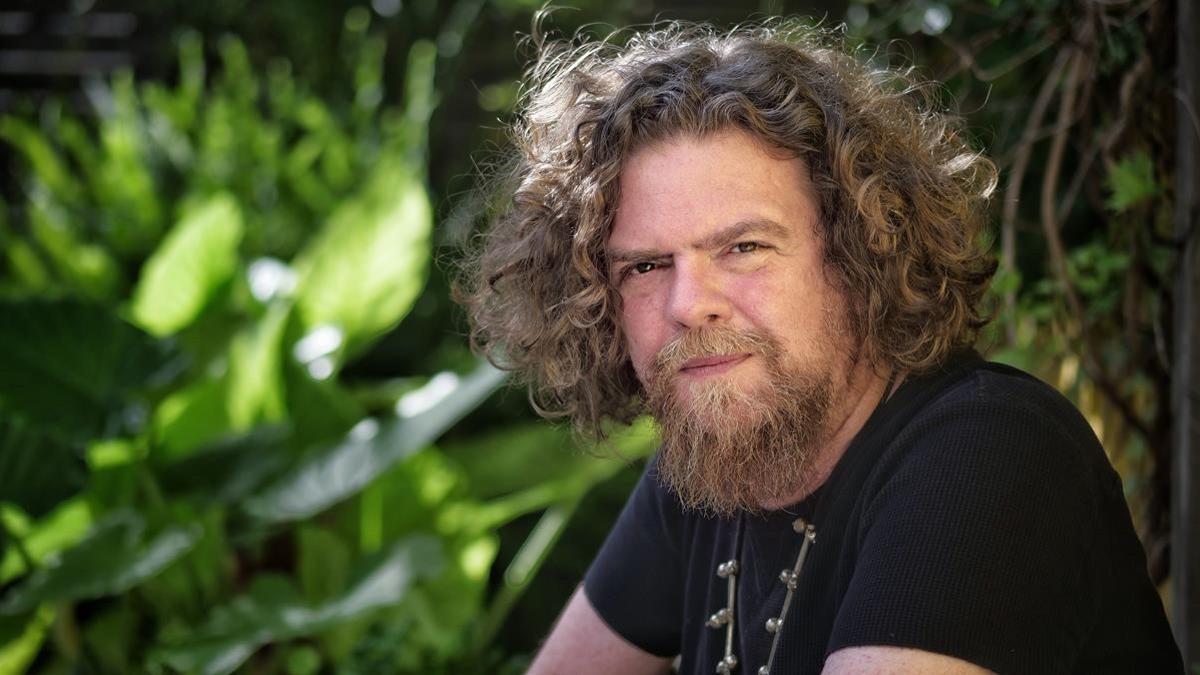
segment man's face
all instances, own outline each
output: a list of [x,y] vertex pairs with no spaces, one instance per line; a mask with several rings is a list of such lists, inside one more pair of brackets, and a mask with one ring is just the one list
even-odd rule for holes
[[823,274],[817,198],[802,161],[776,157],[745,132],[731,130],[704,138],[680,137],[641,148],[630,156],[620,178],[620,198],[607,247],[611,278],[622,296],[621,324],[632,363],[664,435],[659,471],[689,505],[727,513],[737,507],[754,508],[793,493],[809,481],[813,462],[827,433],[828,414],[846,385],[851,340],[845,327],[845,304]]

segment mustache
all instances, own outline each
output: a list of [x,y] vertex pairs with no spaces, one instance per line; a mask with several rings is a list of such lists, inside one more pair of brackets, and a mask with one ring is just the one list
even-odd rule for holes
[[753,329],[740,330],[727,326],[707,326],[683,332],[671,339],[658,351],[652,363],[652,374],[655,379],[677,373],[685,362],[691,359],[700,357],[747,353],[754,355],[768,356],[780,353],[779,341],[771,334],[761,330]]

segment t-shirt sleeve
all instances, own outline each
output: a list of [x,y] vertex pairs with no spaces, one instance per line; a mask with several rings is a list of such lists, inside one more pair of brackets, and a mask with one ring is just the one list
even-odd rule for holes
[[981,400],[939,406],[904,431],[913,448],[878,478],[877,492],[868,492],[857,540],[860,553],[833,628],[826,654],[851,646],[880,645],[910,647],[953,656],[1001,673],[1070,673],[1097,614],[1099,598],[1080,587],[1095,588],[1097,567],[1087,561],[1099,528],[1099,503],[1095,453],[1104,454],[1083,419],[1066,401],[1031,388],[1013,393],[980,391]]
[[584,579],[584,592],[593,607],[608,626],[631,643],[650,653],[661,656],[675,656],[680,650],[683,582],[682,578],[681,545],[683,533],[683,514],[677,500],[659,482],[656,475],[656,460],[651,460]]

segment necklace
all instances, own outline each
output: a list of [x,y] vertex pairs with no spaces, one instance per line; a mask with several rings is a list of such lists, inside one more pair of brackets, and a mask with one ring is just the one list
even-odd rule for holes
[[[706,626],[716,629],[724,628],[726,633],[724,655],[716,666],[716,674],[729,675],[738,667],[738,659],[733,653],[733,648],[736,588],[743,533],[743,522],[739,519],[735,537],[735,557],[718,565],[716,575],[727,580],[727,604],[707,619]],[[782,632],[782,628],[798,584],[799,575],[810,548],[816,538],[816,527],[801,517],[793,520],[792,527],[795,532],[803,535],[801,547],[795,563],[791,569],[784,569],[780,572],[779,579],[787,589],[779,615],[768,619],[764,627],[767,632],[773,635],[766,665],[759,667],[756,675],[769,675],[777,650]]]
[[[737,656],[733,654],[736,588],[742,547],[744,516],[739,516],[735,534],[734,557],[718,565],[716,575],[727,580],[727,604],[707,619],[706,626],[715,629],[725,628],[725,645],[723,657],[717,662],[715,672],[719,675],[731,675],[739,663]],[[764,628],[772,637],[767,663],[757,670],[756,675],[770,675],[771,670],[781,637],[783,625],[798,585],[799,575],[810,549],[816,539],[816,526],[802,517],[797,517],[792,524],[793,531],[803,536],[800,550],[792,568],[781,570],[778,579],[787,589],[779,614],[766,620]],[[872,417],[892,394],[898,373],[893,369],[884,388],[884,394],[876,404]],[[821,495],[813,512],[815,520],[816,509],[825,495]]]

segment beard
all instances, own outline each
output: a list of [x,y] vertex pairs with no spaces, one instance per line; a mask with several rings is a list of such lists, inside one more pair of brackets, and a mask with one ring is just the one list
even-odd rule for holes
[[[646,388],[646,401],[660,429],[662,443],[657,464],[660,479],[677,494],[684,506],[719,516],[730,516],[740,509],[756,512],[765,504],[787,504],[790,497],[815,487],[815,464],[822,442],[832,400],[832,380],[829,370],[806,369],[786,358],[778,339],[762,331],[744,331],[723,327],[708,327],[681,334],[661,348],[652,365]],[[765,377],[755,385],[743,388],[731,377],[712,376],[697,382],[681,381],[680,368],[689,359],[704,356],[749,353],[761,359]]]

